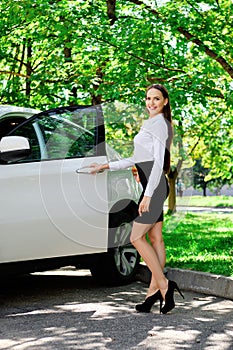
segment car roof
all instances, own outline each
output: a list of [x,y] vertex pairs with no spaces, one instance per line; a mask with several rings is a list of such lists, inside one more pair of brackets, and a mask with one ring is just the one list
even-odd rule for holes
[[34,109],[32,108],[20,107],[12,105],[0,105],[0,119],[8,115],[14,116],[12,115],[16,114],[14,115],[19,116],[21,115],[27,117],[29,117],[40,112],[40,110]]

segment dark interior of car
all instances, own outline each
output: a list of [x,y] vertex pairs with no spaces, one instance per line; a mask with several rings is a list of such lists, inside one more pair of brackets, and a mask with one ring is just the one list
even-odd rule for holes
[[4,136],[5,136],[16,127],[24,121],[27,119],[25,117],[21,117],[13,116],[15,117],[10,117],[0,120],[0,139]]

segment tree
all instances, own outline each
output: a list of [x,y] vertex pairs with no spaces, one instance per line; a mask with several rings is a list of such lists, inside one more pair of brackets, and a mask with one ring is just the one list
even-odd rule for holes
[[205,181],[205,178],[208,173],[209,173],[209,169],[203,167],[201,163],[201,159],[198,159],[195,164],[194,167],[193,172],[194,184],[194,188],[201,188],[203,192],[203,196],[206,196],[206,191],[208,182]]
[[[7,103],[40,108],[44,108],[68,104],[93,104],[112,102],[116,100],[141,107],[144,103],[145,86],[154,82],[165,84],[170,93],[174,120],[181,139],[175,142],[179,149],[169,177],[171,186],[170,209],[175,210],[175,185],[176,179],[184,164],[185,154],[197,160],[202,154],[203,162],[211,169],[207,180],[220,177],[232,183],[232,125],[233,121],[232,104],[232,79],[233,75],[232,60],[232,21],[233,5],[230,0],[218,2],[206,0],[202,1],[180,1],[114,0],[89,2],[85,0],[56,0],[45,2],[41,0],[20,0],[12,2],[0,1],[0,47],[1,103]],[[132,115],[127,120],[126,131],[139,128],[140,121]],[[132,132],[128,139],[134,137]]]

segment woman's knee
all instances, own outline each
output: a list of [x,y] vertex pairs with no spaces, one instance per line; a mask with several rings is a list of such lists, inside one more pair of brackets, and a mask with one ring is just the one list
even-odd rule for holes
[[152,245],[160,245],[164,243],[164,241],[162,235],[159,236],[149,235],[149,239]]
[[162,244],[164,242],[163,239],[162,230],[158,229],[157,230],[152,228],[152,231],[151,229],[149,233],[148,231],[148,237],[151,243],[154,244]]

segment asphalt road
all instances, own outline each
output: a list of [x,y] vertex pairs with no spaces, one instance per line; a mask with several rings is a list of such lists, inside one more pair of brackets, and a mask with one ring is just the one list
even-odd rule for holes
[[137,313],[134,309],[135,303],[140,302],[145,298],[146,286],[140,282],[135,282],[127,286],[115,287],[103,287],[94,282],[88,271],[67,271],[42,273],[7,280],[1,279],[0,300],[0,349],[9,350],[37,350],[106,349],[149,349],[164,350],[185,349],[228,350],[233,349],[233,302],[216,297],[188,292],[184,292],[185,300],[176,295],[176,302],[177,306],[170,314],[160,315],[156,305],[150,314]]

